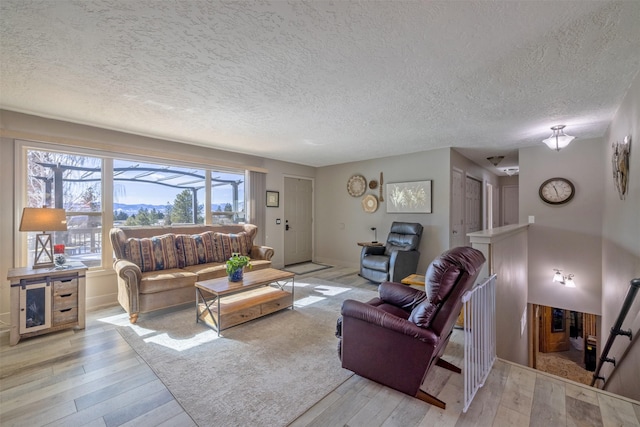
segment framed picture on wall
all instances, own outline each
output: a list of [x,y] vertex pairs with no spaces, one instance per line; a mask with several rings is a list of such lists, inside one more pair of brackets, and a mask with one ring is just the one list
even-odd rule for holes
[[424,181],[393,183],[387,184],[386,189],[387,213],[432,213],[431,200],[431,179]]
[[267,190],[266,193],[266,207],[279,207],[279,192],[277,191],[271,191]]

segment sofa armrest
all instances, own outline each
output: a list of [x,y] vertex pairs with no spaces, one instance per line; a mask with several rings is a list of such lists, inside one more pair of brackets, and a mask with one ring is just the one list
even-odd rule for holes
[[125,259],[122,259],[115,261],[114,266],[118,279],[118,299],[121,304],[129,314],[131,316],[137,315],[139,311],[139,286],[142,276],[139,266],[132,262]]
[[257,246],[253,245],[251,249],[250,256],[253,259],[266,260],[270,261],[274,254],[274,249],[270,247],[266,246]]
[[387,303],[404,309],[410,312],[417,305],[427,297],[425,292],[397,282],[382,282],[378,288],[380,299]]
[[428,329],[421,328],[411,322],[386,312],[379,308],[359,301],[351,300],[345,300],[342,305],[341,314],[346,317],[352,317],[363,321],[419,340],[429,344],[435,344],[439,341],[439,337],[432,331]]

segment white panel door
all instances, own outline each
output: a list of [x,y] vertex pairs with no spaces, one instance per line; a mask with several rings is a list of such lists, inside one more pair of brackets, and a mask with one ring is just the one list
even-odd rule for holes
[[465,244],[470,245],[470,239],[466,237],[466,233],[478,231],[482,230],[482,183],[475,179],[466,176],[465,187],[465,222],[466,226],[465,239]]
[[451,190],[451,195],[452,199],[451,208],[451,223],[450,246],[451,248],[465,245],[466,240],[464,230],[465,230],[464,221],[464,186],[463,171],[452,169]]
[[308,179],[294,178],[285,177],[284,184],[284,213],[285,217],[284,262],[285,265],[295,264],[312,260],[312,181]]

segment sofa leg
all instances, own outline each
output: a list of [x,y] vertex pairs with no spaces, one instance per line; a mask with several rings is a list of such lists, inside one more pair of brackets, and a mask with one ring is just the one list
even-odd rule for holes
[[454,365],[440,358],[437,360],[436,365],[457,373],[461,373],[461,369]]
[[135,324],[137,322],[139,313],[135,313],[130,315],[130,322],[131,324]]
[[418,399],[423,401],[427,403],[438,407],[442,409],[446,409],[446,403],[435,397],[419,389],[415,397]]

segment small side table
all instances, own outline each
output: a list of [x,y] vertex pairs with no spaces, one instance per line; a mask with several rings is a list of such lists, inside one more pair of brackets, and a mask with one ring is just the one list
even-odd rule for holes
[[408,285],[420,286],[424,287],[425,285],[425,276],[423,275],[413,274],[409,276],[408,276],[401,280],[401,283]]
[[365,247],[369,247],[384,246],[384,244],[380,242],[358,242],[357,245],[360,246]]
[[85,328],[85,279],[87,267],[82,263],[68,263],[65,269],[45,268],[35,269],[27,267],[9,269],[7,278],[10,282],[10,345],[16,345],[21,338],[31,337],[73,327]]

